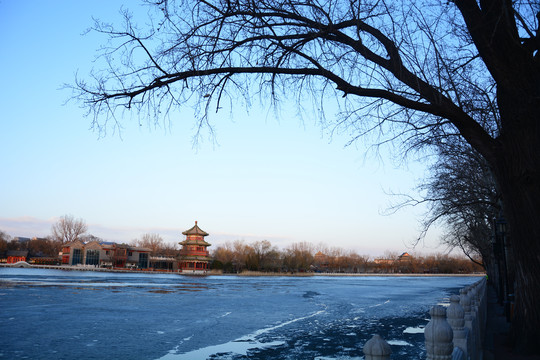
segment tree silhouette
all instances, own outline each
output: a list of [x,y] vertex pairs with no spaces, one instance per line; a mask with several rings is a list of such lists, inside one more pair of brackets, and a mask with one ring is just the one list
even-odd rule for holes
[[91,80],[76,79],[77,95],[87,108],[95,128],[103,130],[121,120],[119,111],[135,109],[142,117],[159,121],[176,108],[195,103],[199,130],[210,124],[209,110],[238,106],[242,99],[248,106],[256,96],[278,103],[283,99],[297,99],[299,104],[309,95],[320,110],[328,99],[336,99],[342,109],[337,124],[348,128],[355,138],[372,132],[381,136],[380,142],[397,141],[408,147],[429,146],[459,135],[486,160],[492,170],[504,204],[504,212],[512,232],[512,248],[516,261],[516,304],[513,328],[520,348],[535,351],[536,340],[540,338],[540,228],[540,126],[538,116],[540,93],[539,41],[537,36],[539,4],[533,1],[483,0],[425,1],[285,0],[177,0],[146,1],[156,6],[154,16],[140,31],[129,12],[124,12],[125,23],[118,27],[96,21],[94,29],[109,36],[110,42],[102,48],[103,67],[92,74]]
[[63,244],[71,242],[78,239],[82,235],[87,231],[88,227],[83,219],[76,219],[71,215],[64,215],[52,226],[51,231],[51,240],[58,241]]

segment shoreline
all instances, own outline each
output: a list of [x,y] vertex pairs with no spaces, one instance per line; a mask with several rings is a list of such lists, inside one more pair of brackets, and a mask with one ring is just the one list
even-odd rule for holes
[[156,270],[152,271],[120,269],[111,269],[80,266],[35,265],[26,264],[0,264],[1,268],[23,268],[46,269],[69,271],[87,271],[119,273],[150,274],[171,274],[185,276],[227,276],[250,277],[310,277],[317,276],[340,277],[485,277],[485,273],[461,273],[456,274],[440,273],[331,273],[297,272],[293,273],[289,272],[268,272],[246,271],[239,273],[224,273],[219,270],[211,270],[204,273],[194,273],[182,272],[162,271]]

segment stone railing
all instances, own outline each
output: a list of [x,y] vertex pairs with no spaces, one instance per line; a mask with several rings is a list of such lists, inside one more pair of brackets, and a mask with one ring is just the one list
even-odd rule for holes
[[[460,295],[452,295],[450,299],[451,305],[447,308],[440,306],[435,306],[430,310],[431,320],[424,329],[425,343],[428,360],[479,360],[483,358],[482,346],[485,333],[487,312],[486,279],[484,278],[460,290]],[[391,349],[388,343],[377,334],[364,345],[363,351],[365,355],[365,360],[390,360]]]

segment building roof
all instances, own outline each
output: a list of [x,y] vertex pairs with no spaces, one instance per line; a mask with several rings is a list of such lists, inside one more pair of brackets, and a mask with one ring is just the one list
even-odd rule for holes
[[66,247],[71,247],[75,245],[78,245],[82,247],[85,245],[84,242],[78,239],[76,239],[72,241],[64,244],[61,246]]
[[131,247],[130,245],[129,249],[130,251],[147,252],[151,252],[152,250],[153,249],[141,247]]
[[28,255],[28,251],[26,250],[8,250],[7,252],[7,256],[10,257],[25,257]]
[[181,242],[178,243],[181,245],[196,245],[207,246],[211,246],[211,244],[201,239],[201,240],[190,238],[187,239]]
[[201,261],[210,261],[210,257],[209,256],[195,255],[183,255],[178,258],[182,261],[194,261],[192,260]]
[[195,221],[195,225],[191,228],[190,229],[183,232],[181,233],[186,236],[191,235],[207,236],[210,235],[198,227],[197,222],[198,221]]

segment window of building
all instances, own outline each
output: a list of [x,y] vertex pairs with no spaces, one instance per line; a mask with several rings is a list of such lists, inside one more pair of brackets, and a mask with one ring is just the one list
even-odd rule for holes
[[82,253],[81,249],[73,249],[72,265],[82,264]]
[[86,259],[85,264],[88,265],[99,265],[99,250],[87,250],[86,253]]
[[148,253],[139,253],[139,259],[138,268],[144,269],[148,268]]

